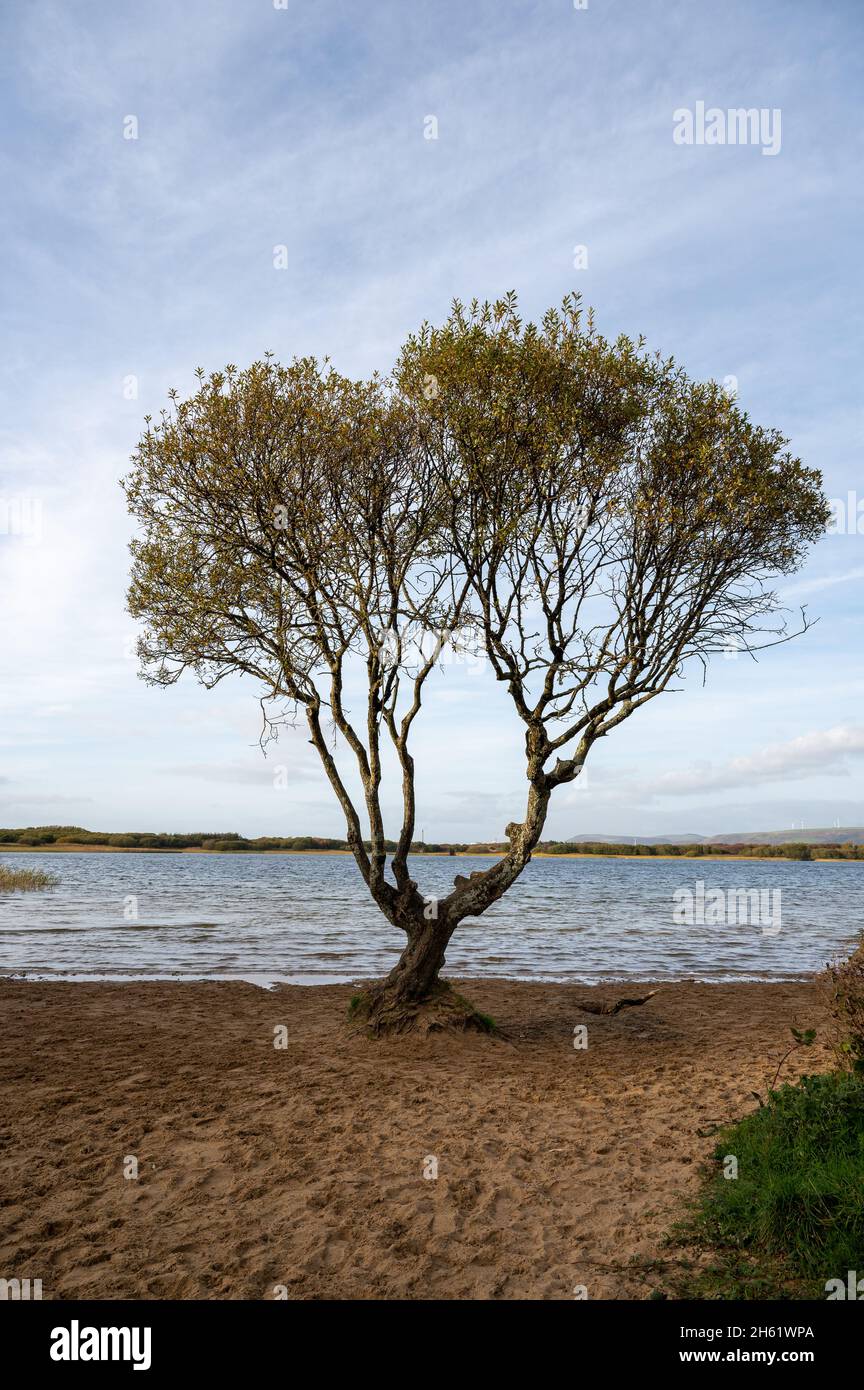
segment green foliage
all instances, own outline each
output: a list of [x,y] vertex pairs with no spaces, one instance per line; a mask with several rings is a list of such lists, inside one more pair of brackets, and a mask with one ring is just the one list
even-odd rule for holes
[[[136,832],[112,833],[90,831],[77,827],[31,827],[25,830],[0,829],[0,844],[18,844],[34,848],[51,845],[63,846],[178,851],[197,848],[217,852],[281,850],[318,851],[348,849],[347,841],[333,838],[304,836],[298,837],[264,837],[248,839],[234,832],[191,833],[187,834]],[[394,842],[388,841],[387,848],[394,849]]]
[[[579,734],[586,747],[669,684],[686,662],[726,648],[731,634],[747,645],[786,630],[769,622],[779,609],[767,576],[794,571],[830,517],[819,474],[792,456],[781,433],[755,425],[716,382],[694,383],[674,360],[649,351],[641,338],[605,339],[574,294],[536,324],[523,321],[512,292],[494,303],[455,304],[442,326],[426,323],[408,338],[390,375],[354,382],[309,357],[283,365],[267,355],[244,370],[198,371],[198,389],[148,421],[123,484],[137,530],[128,608],[145,626],[139,649],[145,678],[167,686],[189,669],[210,689],[232,671],[251,676],[267,700],[305,710],[318,751],[327,760],[317,719],[327,684],[335,723],[367,767],[341,705],[341,663],[350,656],[365,661],[370,679],[371,740],[384,725],[400,745],[394,714],[400,675],[419,671],[401,644],[408,621],[442,634],[469,622],[523,719],[534,726],[529,772]],[[531,646],[521,625],[533,603],[544,610],[547,646]],[[593,625],[584,625],[589,593],[597,605]],[[577,773],[564,759],[554,785]],[[413,836],[410,817],[404,828],[406,850]]]
[[[816,1037],[816,1031],[812,1028],[800,1030],[793,1026],[789,1029],[793,1038],[793,1043],[783,1054],[779,1060],[775,1071],[769,1085],[769,1096],[772,1094],[783,1068],[791,1055],[800,1049],[812,1046]],[[765,1104],[757,1092],[752,1092],[759,1101],[760,1105]]]
[[537,851],[549,855],[583,854],[613,857],[649,857],[664,856],[688,858],[721,857],[738,857],[772,859],[812,860],[817,857],[857,860],[864,859],[864,846],[848,843],[841,845],[820,843],[816,846],[798,843],[788,844],[709,843],[705,844],[662,844],[650,845],[627,843],[581,842],[540,842]]
[[821,979],[835,1027],[834,1048],[841,1065],[864,1076],[864,939],[846,959],[828,965]]
[[[676,1234],[713,1250],[715,1258],[688,1292],[706,1297],[775,1297],[790,1293],[804,1297],[825,1297],[824,1286],[830,1278],[846,1278],[848,1269],[864,1270],[864,1079],[859,1074],[833,1073],[805,1076],[770,1093],[767,1104],[723,1132],[713,1154],[718,1167],[694,1207],[692,1217]],[[723,1163],[730,1154],[738,1160],[738,1178],[724,1178]]]
[[442,991],[451,1001],[456,1008],[472,1019],[482,1032],[492,1035],[498,1033],[498,1026],[494,1018],[477,1010],[466,998],[455,990],[446,982],[441,982],[443,987]]

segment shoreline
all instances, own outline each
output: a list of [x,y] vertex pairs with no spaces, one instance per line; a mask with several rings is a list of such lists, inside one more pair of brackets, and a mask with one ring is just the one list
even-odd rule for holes
[[[0,983],[76,985],[175,985],[186,988],[197,985],[246,985],[271,993],[282,988],[312,989],[327,988],[364,988],[374,983],[376,978],[359,974],[336,976],[313,975],[282,978],[264,974],[199,975],[189,974],[114,975],[41,973],[37,970],[15,970],[0,967]],[[460,974],[458,979],[468,990],[489,985],[535,986],[541,988],[564,988],[590,990],[642,988],[645,980],[611,974],[598,980],[558,977],[545,978],[511,975],[468,976]],[[770,986],[813,984],[820,972],[811,971],[772,977],[740,975],[709,979],[693,975],[653,978],[647,984],[658,989],[681,985],[695,985],[708,987],[738,985]]]
[[699,1184],[719,1127],[753,1110],[788,1043],[790,1026],[817,1028],[817,1043],[784,1067],[784,1080],[827,1066],[823,1001],[813,981],[717,984],[666,981],[646,1005],[603,1016],[580,1010],[580,1001],[616,999],[619,987],[474,979],[463,983],[474,1005],[495,1018],[500,1034],[411,1035],[373,1044],[346,1025],[351,985],[280,986],[269,992],[244,983],[51,983],[0,979],[0,1107],[15,1142],[0,1148],[4,1219],[0,1226],[0,1263],[6,1277],[41,1277],[44,1299],[571,1299],[574,1285],[586,1285],[589,1299],[646,1299],[680,1268],[681,1254],[663,1242]]
[[[38,846],[11,844],[0,844],[0,857],[4,853],[92,853],[180,855],[197,854],[218,857],[237,855],[246,858],[256,855],[309,857],[320,856],[353,858],[350,850],[297,850],[281,849],[224,851],[204,849],[200,847],[175,848],[58,844]],[[781,856],[730,854],[656,854],[644,855],[564,853],[550,854],[539,851],[532,854],[532,860],[602,859],[651,861],[656,860],[731,862],[864,864],[864,859],[838,858],[815,854],[810,860],[799,860]],[[503,855],[495,853],[467,853],[463,851],[445,852],[438,851],[411,855],[414,859],[433,858],[476,858],[501,859]]]

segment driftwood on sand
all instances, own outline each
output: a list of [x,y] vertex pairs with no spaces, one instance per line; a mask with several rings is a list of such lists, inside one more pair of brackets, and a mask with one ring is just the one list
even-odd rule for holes
[[659,987],[651,990],[646,994],[636,997],[623,997],[613,1001],[612,1000],[601,1003],[590,1001],[581,1001],[577,1006],[583,1011],[601,1015],[614,1015],[626,1007],[642,1005],[659,992]]

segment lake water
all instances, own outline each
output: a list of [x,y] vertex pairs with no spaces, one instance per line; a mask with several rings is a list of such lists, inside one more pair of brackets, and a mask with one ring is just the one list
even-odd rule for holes
[[[0,973],[33,977],[90,979],[241,978],[264,984],[277,981],[307,983],[368,978],[385,973],[397,957],[403,937],[385,921],[370,900],[353,860],[346,856],[234,854],[0,853],[0,863],[44,869],[60,876],[60,886],[46,892],[0,895]],[[455,975],[579,981],[694,978],[704,980],[783,979],[820,969],[828,959],[850,947],[861,929],[864,863],[667,860],[628,860],[601,857],[534,860],[505,898],[480,919],[462,924],[447,951],[447,970]],[[731,907],[723,924],[695,921],[683,924],[674,920],[675,890],[697,892],[699,880],[710,903],[712,891],[755,890],[782,913],[778,919]],[[426,857],[413,861],[412,872],[424,894],[442,897],[450,890],[454,874],[490,866],[490,859]]]

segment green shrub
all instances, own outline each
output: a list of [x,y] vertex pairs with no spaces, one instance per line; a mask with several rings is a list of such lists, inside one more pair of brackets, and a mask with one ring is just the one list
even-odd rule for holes
[[835,1024],[834,1049],[842,1065],[864,1074],[864,941],[847,958],[828,966],[820,979],[827,996],[827,1003]]
[[[719,1166],[704,1190],[682,1234],[713,1249],[720,1258],[702,1277],[702,1289],[690,1290],[711,1297],[775,1297],[790,1293],[824,1299],[826,1282],[864,1268],[864,1079],[858,1074],[832,1073],[806,1076],[769,1093],[768,1103],[723,1132],[713,1155]],[[737,1177],[725,1177],[725,1164],[731,1156],[737,1161]]]

